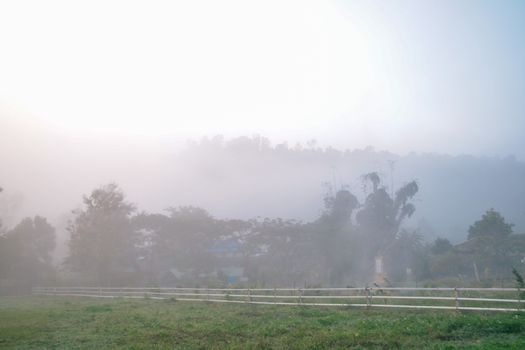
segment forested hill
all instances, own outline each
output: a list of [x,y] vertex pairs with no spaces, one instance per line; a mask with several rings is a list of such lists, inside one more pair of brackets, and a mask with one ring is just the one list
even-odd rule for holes
[[[36,143],[40,146],[27,149],[16,157],[10,156],[8,150],[0,149],[0,157],[3,161],[2,186],[5,190],[0,198],[1,218],[5,226],[12,227],[23,217],[41,215],[46,217],[59,228],[64,226],[71,209],[81,205],[79,198],[98,186],[113,181],[119,184],[139,209],[151,212],[162,212],[165,208],[189,205],[201,207],[216,217],[247,219],[257,217],[296,219],[307,221],[317,219],[324,207],[323,200],[330,188],[335,191],[344,185],[362,201],[364,197],[362,175],[371,172],[378,172],[386,186],[391,187],[393,177],[394,189],[413,179],[418,181],[420,189],[415,200],[416,212],[409,225],[418,226],[429,240],[437,236],[449,238],[453,243],[466,239],[468,227],[492,206],[510,222],[516,224],[514,232],[525,233],[525,163],[512,158],[412,154],[401,156],[386,152],[375,151],[371,148],[346,151],[319,147],[313,142],[303,145],[270,144],[267,139],[260,137],[225,139],[219,136],[191,142],[186,146],[175,149],[168,146],[149,148],[138,143],[131,146],[124,144],[114,148],[104,144],[95,145],[58,139],[53,147],[44,142]],[[391,161],[395,161],[392,173],[390,166]]]
[[[330,148],[321,149],[313,142],[303,145],[271,144],[267,139],[259,137],[248,138],[244,137],[226,140],[219,136],[192,143],[173,159],[169,168],[174,181],[164,195],[176,197],[178,202],[186,202],[202,206],[215,215],[229,217],[279,217],[296,218],[308,221],[319,216],[327,190],[345,187],[362,199],[364,194],[362,175],[376,170],[383,178],[383,182],[390,187],[393,179],[394,189],[413,179],[418,181],[421,188],[416,200],[416,214],[409,225],[420,227],[428,240],[438,235],[458,242],[466,238],[468,227],[488,209],[493,208],[499,211],[511,222],[515,224],[514,232],[525,232],[525,163],[512,158],[457,156],[430,154],[412,154],[401,156],[386,152],[379,152],[369,148],[362,150],[342,151]],[[189,192],[184,186],[189,183],[194,184]]]

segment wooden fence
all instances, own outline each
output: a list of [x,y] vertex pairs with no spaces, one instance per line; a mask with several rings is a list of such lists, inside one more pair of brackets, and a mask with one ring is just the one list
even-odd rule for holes
[[397,287],[331,288],[182,288],[140,288],[136,287],[116,288],[90,287],[37,287],[32,289],[34,295],[71,296],[106,298],[135,298],[168,299],[183,301],[256,304],[337,307],[393,308],[453,310],[522,312],[522,292],[519,288],[417,288]]

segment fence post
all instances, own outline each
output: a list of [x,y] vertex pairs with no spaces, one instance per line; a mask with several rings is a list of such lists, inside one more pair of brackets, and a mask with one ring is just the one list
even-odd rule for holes
[[518,305],[517,311],[521,311],[521,291],[520,287],[517,287],[517,291]]
[[302,299],[303,293],[302,289],[299,288],[298,290],[299,302],[301,305],[303,302],[303,297]]
[[459,300],[459,291],[457,287],[454,288],[454,292],[455,304],[456,312],[459,312],[460,303]]
[[248,292],[247,301],[249,303],[251,303],[252,300],[251,295],[251,290],[252,289],[248,288]]
[[277,291],[275,287],[273,290],[274,301],[274,305],[277,301]]
[[207,291],[206,300],[209,301],[210,300],[209,289],[207,286],[206,293]]
[[371,306],[371,292],[369,287],[365,287],[366,298],[366,302],[367,308],[370,308]]

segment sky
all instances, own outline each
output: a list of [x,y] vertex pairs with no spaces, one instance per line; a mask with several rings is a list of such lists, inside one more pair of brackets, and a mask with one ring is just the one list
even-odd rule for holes
[[374,147],[400,153],[413,151],[459,154],[515,155],[524,160],[525,93],[525,1],[345,1],[283,0],[251,1],[50,1],[0,0],[0,121],[0,147],[10,147],[5,140],[15,141],[36,134],[48,139],[59,137],[110,142],[168,144],[182,143],[185,139],[218,134],[229,136],[261,134],[273,140],[294,142],[315,139],[321,144],[345,148]]

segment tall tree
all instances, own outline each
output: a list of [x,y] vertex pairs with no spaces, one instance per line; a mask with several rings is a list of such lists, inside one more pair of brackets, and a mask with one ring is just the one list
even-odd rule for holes
[[399,188],[395,193],[393,199],[387,191],[386,187],[381,186],[381,180],[378,174],[374,172],[363,176],[363,180],[366,186],[368,182],[372,183],[372,191],[368,194],[362,208],[356,213],[356,222],[358,227],[359,235],[360,249],[359,253],[361,256],[359,260],[363,263],[363,272],[369,277],[371,268],[374,266],[373,259],[377,257],[381,257],[386,256],[398,237],[401,226],[404,220],[412,216],[415,211],[415,207],[411,201],[417,193],[419,189],[416,181],[412,181]]
[[513,225],[506,222],[502,215],[498,212],[492,208],[484,214],[481,219],[477,221],[472,225],[470,227],[468,233],[468,239],[479,237],[500,239],[508,237],[512,233],[512,229]]
[[378,249],[384,249],[390,245],[396,237],[403,221],[411,216],[415,211],[415,206],[409,201],[415,196],[418,191],[418,186],[416,182],[412,181],[406,184],[395,192],[394,199],[389,195],[385,187],[380,186],[380,179],[377,173],[371,173],[364,176],[364,181],[371,181],[373,185],[373,189],[366,199],[362,209],[356,214],[356,220],[362,232],[376,243]]
[[512,236],[512,224],[506,222],[503,216],[492,208],[482,215],[482,218],[469,227],[467,246],[470,246],[474,254],[473,258],[476,264],[478,264],[480,269],[488,269],[500,274],[508,274],[512,264],[512,260],[508,253],[514,248],[508,239]]
[[4,236],[0,236],[0,272],[6,278],[10,280],[12,285],[17,289],[27,291],[33,286],[49,278],[53,272],[52,259],[51,254],[55,247],[55,229],[49,224],[45,218],[38,216],[32,218],[25,218],[16,226],[11,230],[7,232]]
[[351,255],[354,242],[352,242],[354,232],[354,227],[352,223],[352,215],[359,205],[357,198],[347,190],[342,189],[337,192],[335,196],[327,196],[325,199],[325,211],[317,223],[317,230],[320,234],[317,237],[317,245],[320,251],[320,258],[324,263],[327,273],[330,285],[341,285],[351,271]]
[[84,208],[75,212],[76,216],[69,226],[70,239],[69,244],[70,252],[64,263],[74,271],[80,273],[83,278],[99,285],[111,285],[115,283],[126,283],[125,279],[138,270],[137,255],[138,234],[133,228],[130,218],[135,209],[133,205],[126,201],[122,191],[114,182],[93,190],[91,195],[83,197]]

